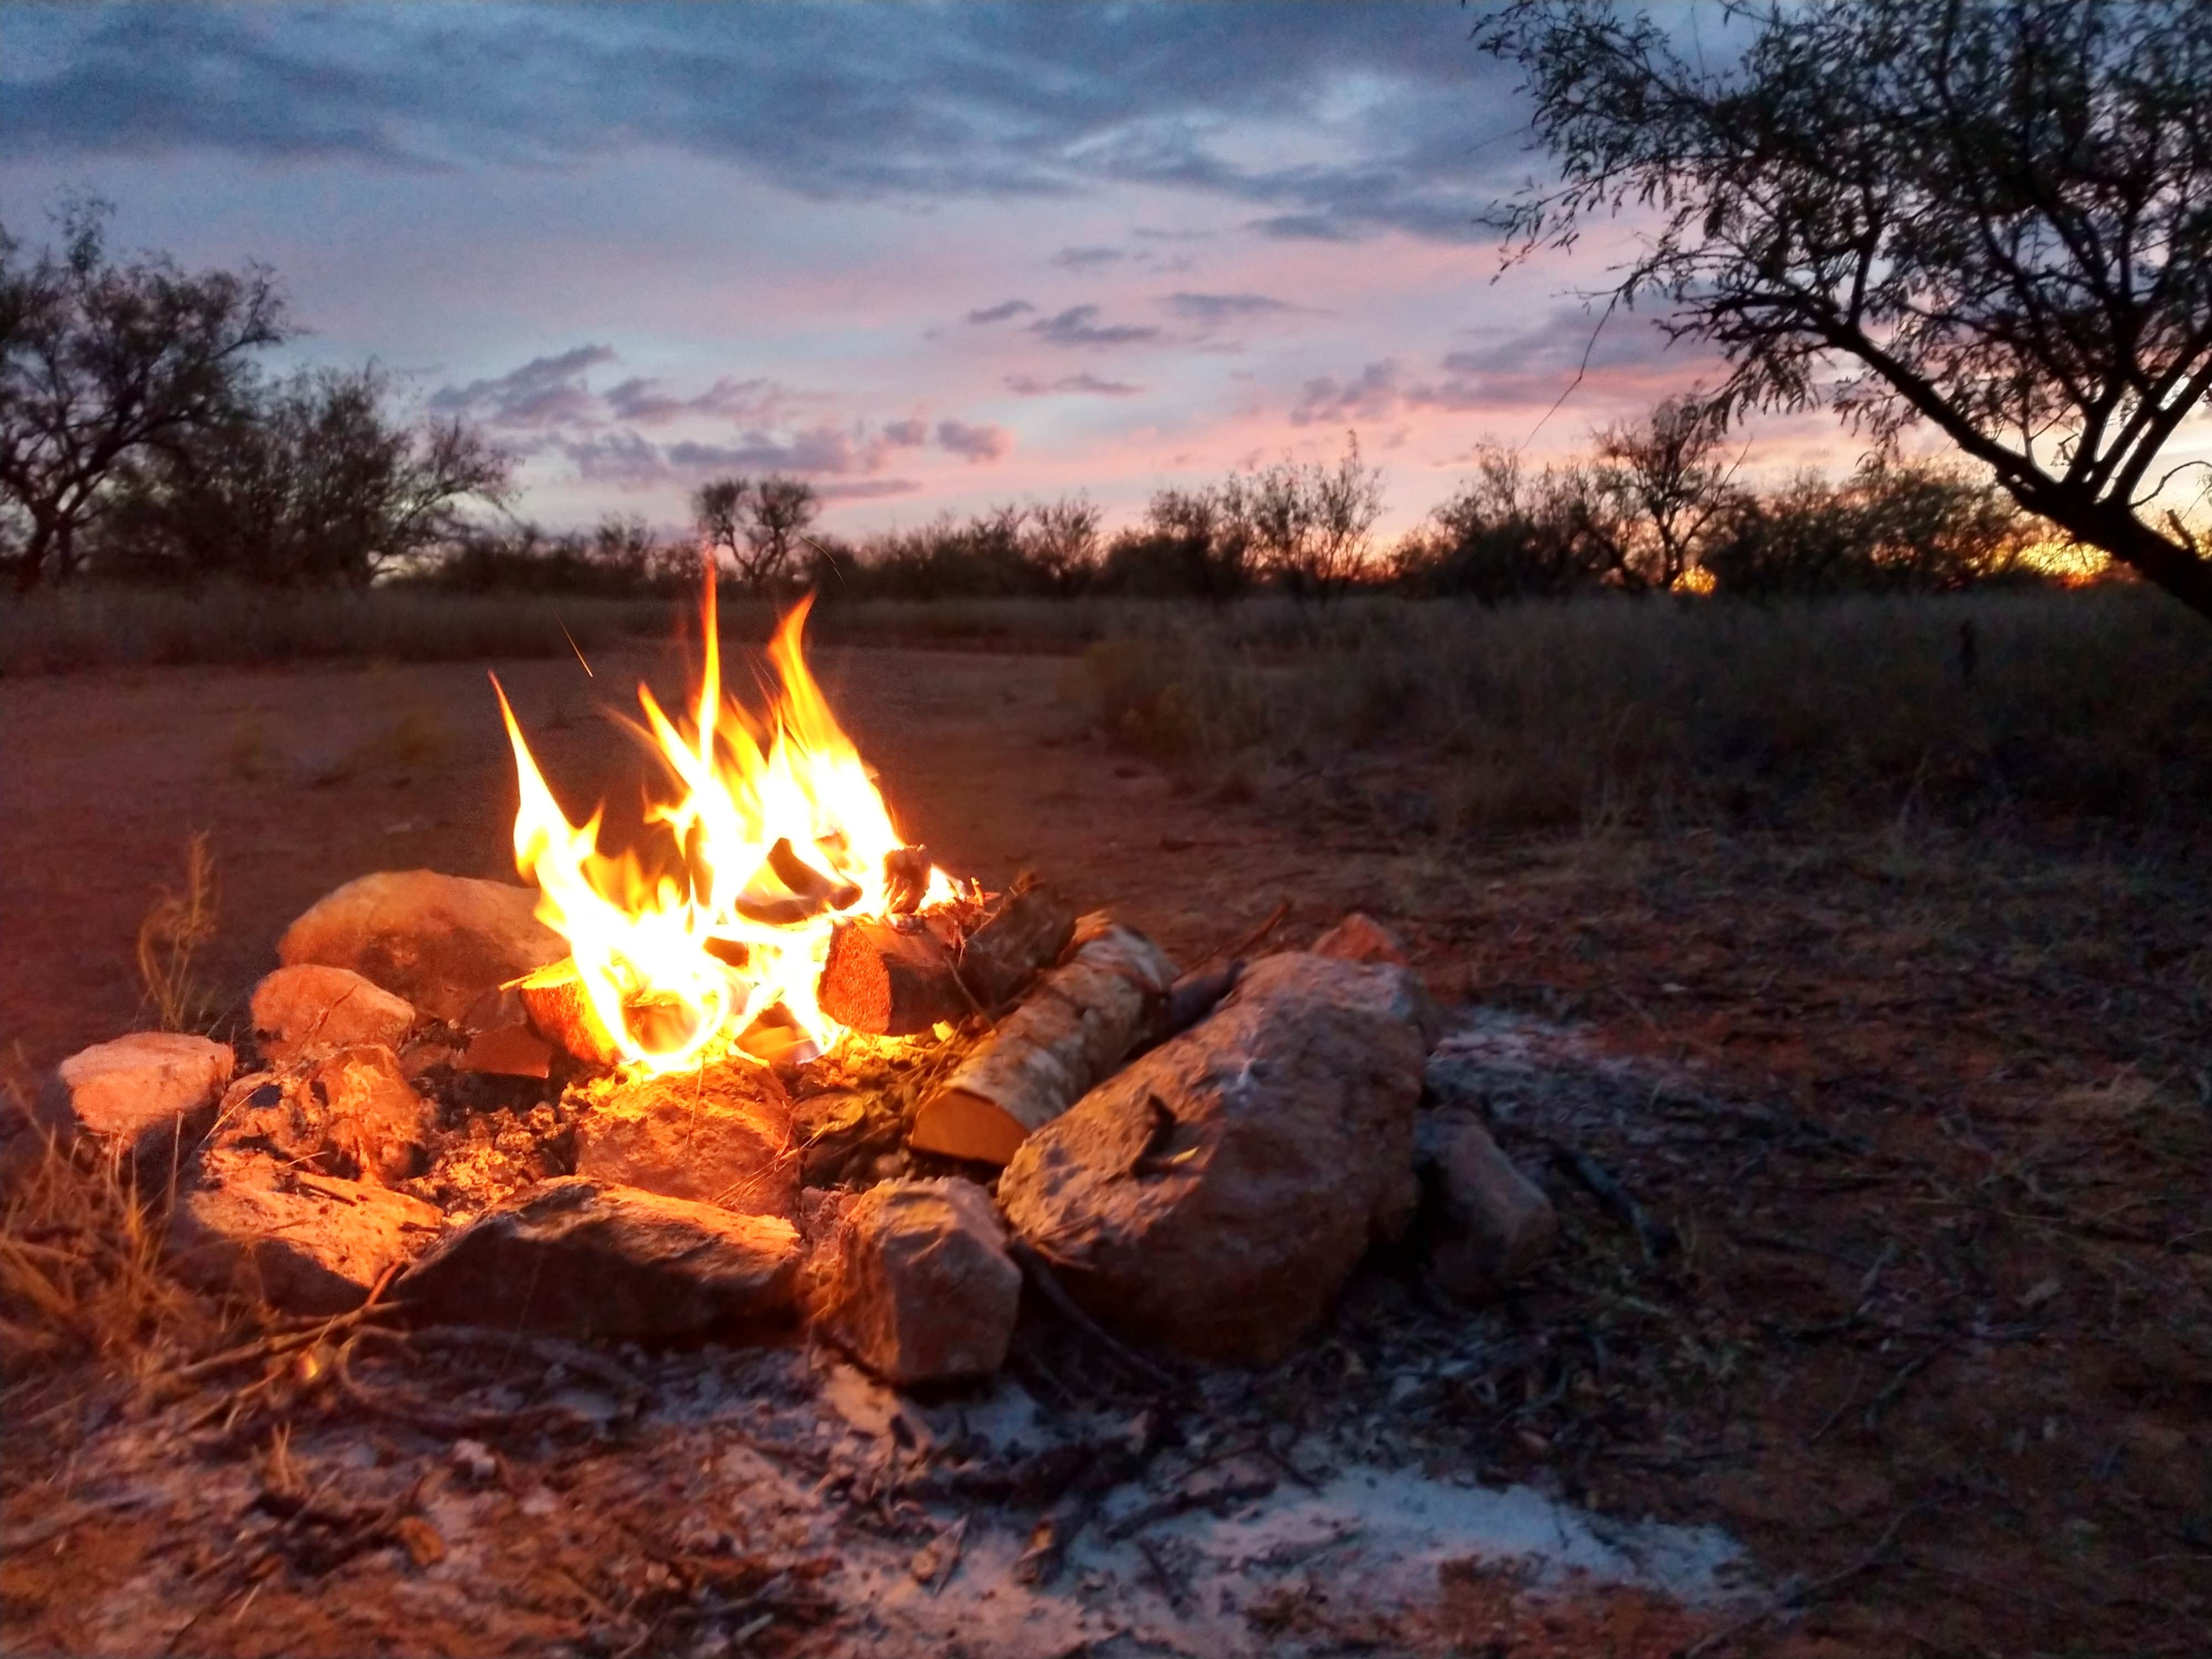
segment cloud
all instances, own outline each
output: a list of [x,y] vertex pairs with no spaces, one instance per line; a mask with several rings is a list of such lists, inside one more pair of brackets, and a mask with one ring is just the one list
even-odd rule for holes
[[1004,383],[1008,389],[1021,396],[1041,396],[1078,393],[1112,397],[1127,397],[1139,394],[1144,388],[1127,382],[1111,380],[1085,372],[1046,381],[1030,375],[1019,374],[1007,376]]
[[[1518,182],[1517,137],[1511,70],[1474,52],[1453,8],[1363,3],[1276,9],[1236,6],[833,8],[331,8],[286,11],[151,4],[26,9],[12,21],[0,150],[82,174],[88,161],[189,150],[266,162],[338,159],[393,170],[567,167],[657,149],[736,166],[817,201],[1076,198],[1116,182],[1164,186],[1253,206],[1272,233],[1344,239],[1389,231],[1458,242],[1487,234],[1473,223],[1499,183]],[[1323,159],[1280,161],[1253,136],[1285,128],[1318,136]]]
[[925,487],[918,481],[902,478],[835,480],[814,483],[816,494],[825,501],[878,499],[920,492]]
[[1286,302],[1254,293],[1200,293],[1181,291],[1166,295],[1161,302],[1176,314],[1204,328],[1215,328],[1231,321],[1300,310]]
[[1359,240],[1356,234],[1346,225],[1323,214],[1309,212],[1275,215],[1248,222],[1247,228],[1273,240],[1346,242]]
[[440,389],[428,398],[429,407],[443,414],[467,416],[491,426],[520,428],[556,426],[589,421],[597,417],[599,401],[584,383],[585,372],[592,367],[615,360],[617,353],[608,345],[588,344],[530,361],[506,375]]
[[787,389],[764,377],[739,380],[726,377],[717,380],[706,392],[687,398],[660,391],[661,380],[636,377],[621,382],[603,394],[606,408],[615,418],[635,422],[656,423],[687,415],[708,415],[759,424],[774,419],[791,399]]
[[1399,406],[1403,395],[1399,384],[1399,367],[1394,359],[1370,362],[1356,376],[1345,381],[1327,374],[1305,380],[1288,417],[1294,425],[1347,422],[1384,418]]
[[887,446],[901,447],[909,447],[920,446],[927,441],[928,431],[927,422],[919,416],[885,424],[882,429],[882,439]]
[[1122,250],[1109,246],[1096,245],[1063,247],[1049,262],[1056,267],[1075,270],[1091,270],[1121,261],[1127,257]]
[[1035,312],[1037,307],[1027,301],[1018,298],[1006,300],[991,307],[969,311],[965,320],[970,325],[986,325],[1008,320],[1018,314]]
[[1152,341],[1160,337],[1161,331],[1155,327],[1125,324],[1104,325],[1097,322],[1103,309],[1096,304],[1083,304],[1071,307],[1029,325],[1027,329],[1054,345],[1091,347],[1120,345]]
[[1012,446],[1012,435],[1001,428],[989,423],[973,425],[954,419],[940,420],[936,428],[937,443],[945,451],[961,456],[972,464],[997,459],[1010,451]]

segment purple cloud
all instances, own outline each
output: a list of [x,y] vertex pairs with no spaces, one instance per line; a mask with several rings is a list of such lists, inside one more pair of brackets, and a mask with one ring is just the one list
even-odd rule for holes
[[1036,312],[1036,307],[1028,301],[1017,298],[1005,301],[993,306],[968,312],[965,321],[972,325],[988,325],[1008,320],[1019,314]]
[[1033,397],[1064,394],[1085,394],[1111,397],[1127,397],[1139,394],[1144,389],[1133,384],[1104,379],[1086,371],[1047,381],[1030,375],[1019,374],[1006,376],[1004,384],[1017,395]]
[[1092,347],[1121,345],[1157,340],[1161,331],[1156,327],[1132,325],[1103,325],[1098,321],[1103,308],[1094,303],[1075,306],[1029,325],[1029,330],[1054,345]]
[[972,464],[997,459],[1012,450],[1012,436],[1005,428],[991,424],[971,424],[954,419],[940,420],[936,428],[937,443],[945,451],[961,456]]

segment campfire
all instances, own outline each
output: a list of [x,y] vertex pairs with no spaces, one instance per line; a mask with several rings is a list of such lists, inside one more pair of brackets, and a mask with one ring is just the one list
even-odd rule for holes
[[601,811],[573,821],[550,789],[503,690],[497,693],[519,782],[514,858],[527,887],[410,870],[360,877],[299,917],[254,994],[245,1053],[205,1038],[143,1032],[77,1054],[54,1075],[45,1107],[58,1128],[175,1176],[169,1252],[185,1277],[300,1313],[472,1325],[487,1316],[550,1338],[734,1339],[805,1328],[896,1385],[988,1376],[1004,1362],[1025,1304],[1074,1321],[1115,1349],[1248,1363],[1280,1358],[1315,1328],[1368,1250],[1415,1227],[1420,1164],[1431,1197],[1419,1224],[1437,1283],[1477,1299],[1528,1267],[1551,1239],[1552,1207],[1469,1118],[1415,1126],[1437,1016],[1395,939],[1352,916],[1306,949],[1255,954],[1283,912],[1180,970],[1153,940],[1105,909],[1085,913],[1028,873],[994,890],[945,872],[906,837],[805,659],[803,603],[774,630],[757,707],[726,692],[710,584],[695,694],[673,714],[641,685],[634,728],[658,767],[636,845],[603,848]]
[[[616,1060],[653,1074],[681,1069],[726,1051],[769,1060],[823,1054],[857,1024],[879,1035],[909,1035],[852,1004],[823,1005],[821,987],[841,940],[881,942],[884,932],[915,939],[955,938],[954,908],[977,900],[900,837],[867,767],[831,711],[805,659],[801,640],[810,602],[801,602],[779,625],[767,651],[775,681],[766,713],[757,715],[723,692],[714,588],[710,574],[703,605],[704,665],[690,719],[672,719],[641,684],[641,736],[664,766],[673,789],[646,811],[666,843],[658,864],[599,849],[601,814],[572,824],[546,783],[501,689],[499,702],[514,755],[520,800],[514,832],[517,870],[539,890],[537,915],[568,944],[569,956],[520,985],[535,1020],[580,1060]],[[927,959],[927,945],[902,954]]]

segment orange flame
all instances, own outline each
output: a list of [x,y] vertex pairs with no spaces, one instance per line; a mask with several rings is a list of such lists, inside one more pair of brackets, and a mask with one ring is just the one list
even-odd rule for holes
[[[887,913],[890,898],[886,857],[904,845],[861,757],[836,720],[804,659],[801,637],[811,597],[781,618],[767,651],[777,690],[759,717],[722,693],[714,577],[709,570],[704,602],[704,668],[690,720],[671,719],[643,684],[638,688],[647,738],[678,792],[648,805],[647,821],[665,827],[681,854],[682,876],[649,876],[633,854],[599,851],[599,808],[581,825],[571,823],[548,787],[495,676],[493,680],[514,754],[521,799],[514,830],[517,870],[540,890],[537,915],[568,940],[589,1004],[622,1058],[654,1073],[682,1068],[779,1004],[817,1048],[827,1050],[845,1031],[818,1008],[815,990],[836,921]],[[951,879],[932,867],[924,905],[954,897]]]

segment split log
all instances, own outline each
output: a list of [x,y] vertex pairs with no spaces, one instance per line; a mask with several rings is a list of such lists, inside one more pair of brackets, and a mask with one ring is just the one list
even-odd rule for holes
[[1073,937],[1076,918],[1073,904],[1040,884],[1017,884],[999,909],[968,938],[962,952],[958,971],[981,1008],[994,1012],[1011,1000],[1035,975],[1057,961]]
[[1027,1136],[1058,1115],[1114,1070],[1146,1030],[1176,976],[1174,966],[1151,940],[1096,912],[1078,924],[1076,949],[958,1069],[917,1115],[908,1144],[920,1150],[1003,1165]]
[[[611,1065],[620,1058],[620,1048],[589,999],[573,957],[565,957],[514,983],[532,1030],[558,1049],[588,1065]],[[695,1026],[694,1012],[678,997],[649,992],[625,1005],[624,1016],[629,1034],[648,1050],[669,1050],[683,1046]]]
[[911,1036],[965,1016],[972,1008],[945,944],[926,926],[914,926],[909,932],[874,919],[855,918],[836,924],[817,988],[817,1005],[832,1020],[875,1036]]
[[532,1029],[552,1046],[587,1064],[611,1064],[619,1056],[615,1041],[591,1003],[573,957],[565,957],[526,975],[514,985]]
[[767,855],[767,862],[774,872],[797,897],[819,901],[827,908],[839,910],[848,908],[860,899],[861,890],[857,884],[840,880],[810,864],[800,856],[787,837],[777,839]]

